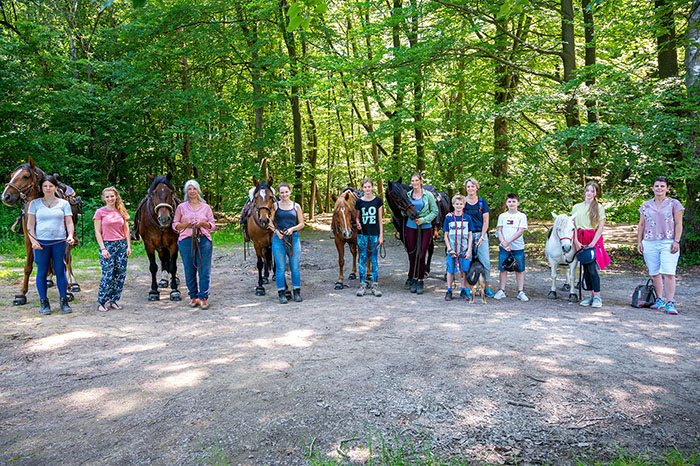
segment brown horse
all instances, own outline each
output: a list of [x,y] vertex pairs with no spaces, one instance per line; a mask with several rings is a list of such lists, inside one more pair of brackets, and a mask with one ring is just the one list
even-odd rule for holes
[[355,205],[356,201],[361,195],[360,191],[350,187],[343,189],[335,201],[331,225],[331,230],[333,234],[338,256],[339,275],[338,280],[335,284],[335,289],[339,290],[345,288],[343,270],[345,262],[345,245],[347,244],[353,257],[352,262],[352,271],[348,277],[351,281],[357,278],[357,259],[358,253],[357,232],[354,221],[355,217]]
[[151,289],[148,296],[149,301],[160,300],[157,278],[158,267],[155,256],[157,250],[161,264],[161,287],[166,287],[168,283],[167,278],[168,274],[171,288],[170,301],[181,301],[180,293],[177,288],[179,281],[177,277],[178,235],[172,227],[175,210],[180,202],[174,193],[174,188],[171,182],[172,174],[165,176],[148,176],[153,180],[146,195],[140,203],[135,216],[137,234],[143,239],[145,250],[149,259],[150,269],[152,277]]
[[267,183],[258,181],[256,177],[253,178],[255,188],[252,196],[251,205],[247,210],[246,224],[249,237],[253,242],[257,258],[258,280],[258,285],[256,286],[255,295],[260,296],[266,295],[263,285],[269,283],[270,270],[273,268],[271,244],[272,246],[272,232],[269,228],[271,219],[271,210],[276,199],[273,189],[270,187],[272,184],[272,178],[268,179]]
[[[20,294],[15,295],[13,305],[26,305],[26,294],[28,290],[28,281],[33,269],[34,256],[30,237],[27,232],[26,217],[26,209],[28,204],[39,196],[41,189],[38,183],[46,173],[38,168],[30,155],[27,163],[20,165],[13,171],[9,182],[5,184],[1,197],[3,203],[11,207],[21,203],[21,214],[18,220],[21,224],[24,235],[25,250],[26,256],[23,279]],[[67,200],[71,206],[73,225],[77,227],[78,216],[81,212],[82,200],[74,195],[74,190],[60,182],[56,193],[57,197]],[[74,298],[72,292],[80,292],[80,287],[72,271],[72,261],[71,251],[73,245],[68,244],[64,256],[67,277],[70,291],[67,295],[70,301]],[[48,286],[53,286],[53,282],[50,278],[46,280]],[[53,273],[53,268],[50,264],[49,273],[51,277]]]

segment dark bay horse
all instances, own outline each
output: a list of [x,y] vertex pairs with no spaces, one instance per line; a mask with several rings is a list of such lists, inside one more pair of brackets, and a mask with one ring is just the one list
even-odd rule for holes
[[353,281],[357,276],[357,265],[358,247],[357,236],[358,232],[354,225],[355,213],[355,205],[356,201],[361,195],[360,191],[354,188],[349,187],[343,189],[335,201],[331,225],[331,230],[333,234],[338,256],[339,275],[338,280],[335,284],[335,289],[342,289],[345,287],[343,270],[345,262],[345,245],[347,244],[352,254],[352,271],[348,278]]
[[[20,294],[15,295],[13,305],[26,305],[26,294],[28,290],[28,282],[33,269],[34,256],[30,237],[27,231],[27,222],[26,210],[28,203],[39,197],[41,190],[38,182],[46,173],[36,166],[30,155],[28,162],[17,167],[11,174],[10,181],[6,183],[1,197],[3,204],[11,207],[20,204],[21,208],[21,213],[18,221],[21,225],[24,236],[26,258],[24,269],[24,275],[21,287]],[[75,196],[73,189],[64,184],[59,182],[59,186],[56,192],[57,197],[68,201],[71,206],[73,223],[76,234],[73,236],[77,239],[77,233],[78,215],[82,213],[82,200]],[[74,298],[72,292],[80,292],[80,287],[72,271],[72,257],[71,253],[73,245],[67,245],[64,257],[68,282],[70,291],[67,295],[70,301]],[[47,284],[53,287],[53,281],[47,278]],[[53,268],[50,264],[49,276],[53,275]]]
[[269,229],[271,220],[271,213],[276,197],[272,188],[272,178],[268,179],[267,183],[258,181],[256,177],[253,177],[254,189],[250,207],[247,210],[247,216],[245,220],[247,226],[248,236],[253,243],[257,258],[258,282],[255,292],[256,296],[261,296],[265,295],[265,290],[263,285],[269,283],[269,276],[273,266],[271,244],[272,246],[272,231]]
[[[398,181],[389,181],[386,191],[386,200],[392,212],[392,222],[399,236],[401,242],[406,246],[404,235],[407,220],[410,219],[414,220],[418,217],[418,213],[412,203],[408,195],[408,191],[412,188],[409,185],[403,184],[400,177]],[[446,193],[439,191],[432,185],[424,185],[423,188],[433,194],[438,208],[438,215],[432,222],[434,238],[441,238],[437,233],[442,227],[446,216],[452,209],[449,199]],[[426,262],[426,277],[428,276],[434,249],[434,241],[429,246]]]
[[157,250],[161,264],[163,287],[167,286],[166,278],[169,274],[170,290],[170,301],[181,301],[180,293],[177,288],[179,282],[177,278],[178,234],[172,227],[175,210],[180,203],[179,199],[174,194],[175,190],[171,182],[172,174],[165,176],[160,175],[156,177],[148,176],[153,180],[146,195],[140,203],[135,216],[137,235],[143,239],[146,253],[149,259],[152,282],[148,297],[149,301],[160,300],[157,278],[158,267],[155,256]]

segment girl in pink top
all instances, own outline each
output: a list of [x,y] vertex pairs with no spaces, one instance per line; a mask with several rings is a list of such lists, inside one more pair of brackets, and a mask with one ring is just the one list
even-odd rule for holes
[[199,183],[195,180],[190,180],[185,183],[184,192],[187,200],[179,205],[176,209],[172,225],[179,234],[178,245],[183,264],[191,307],[208,308],[212,250],[212,238],[210,233],[215,227],[213,212],[209,205],[204,202]]
[[100,263],[102,271],[102,277],[99,288],[97,302],[97,311],[105,312],[111,309],[122,310],[122,306],[118,304],[123,288],[127,266],[127,259],[131,254],[130,238],[128,222],[129,215],[117,190],[113,186],[103,189],[101,197],[106,205],[96,211],[93,218],[96,238],[100,248]]
[[680,253],[680,241],[683,229],[683,207],[677,199],[666,197],[669,189],[667,177],[657,177],[653,184],[654,198],[643,203],[639,209],[640,217],[638,228],[638,252],[642,254],[652,279],[657,297],[656,301],[651,307],[652,309],[663,310],[667,313],[674,315],[678,313],[675,306],[674,300],[676,284],[675,275]]

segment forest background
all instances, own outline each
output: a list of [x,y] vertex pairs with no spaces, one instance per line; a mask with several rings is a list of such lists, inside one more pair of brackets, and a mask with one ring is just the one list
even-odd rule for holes
[[[452,0],[205,0],[94,1],[90,0],[0,0],[0,172],[7,181],[12,170],[32,156],[38,166],[75,188],[91,210],[100,205],[99,195],[103,187],[115,184],[132,210],[150,184],[145,174],[173,173],[176,186],[193,177],[201,181],[207,201],[218,211],[236,213],[242,207],[253,177],[293,182],[296,199],[311,216],[332,209],[332,194],[369,176],[376,180],[380,194],[387,181],[422,171],[426,181],[451,194],[461,190],[465,177],[475,177],[482,183],[480,194],[499,212],[506,192],[519,192],[522,210],[535,218],[549,218],[549,211],[565,212],[582,197],[582,186],[591,178],[600,183],[610,219],[636,223],[640,202],[651,197],[650,184],[657,175],[671,178],[672,195],[685,205],[685,258],[700,263],[700,240],[700,146],[698,117],[700,80],[700,1],[668,0]],[[7,239],[18,210],[0,208],[0,232]]]

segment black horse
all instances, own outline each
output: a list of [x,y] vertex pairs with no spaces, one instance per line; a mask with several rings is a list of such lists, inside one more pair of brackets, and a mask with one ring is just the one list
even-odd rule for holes
[[[408,191],[412,188],[410,186],[402,183],[401,178],[397,181],[389,181],[386,191],[386,199],[392,212],[392,222],[399,236],[401,242],[406,246],[404,235],[406,223],[409,218],[414,220],[418,217],[418,213],[412,203],[408,195]],[[438,208],[438,215],[432,222],[434,232],[438,231],[442,228],[446,215],[453,209],[446,193],[439,191],[432,185],[424,185],[423,188],[433,194]],[[427,255],[425,276],[427,277],[430,271],[431,260],[434,252],[434,242],[431,242]],[[434,233],[434,236],[441,237]],[[407,277],[410,279],[414,277]]]

